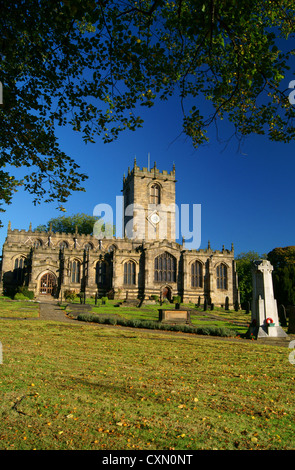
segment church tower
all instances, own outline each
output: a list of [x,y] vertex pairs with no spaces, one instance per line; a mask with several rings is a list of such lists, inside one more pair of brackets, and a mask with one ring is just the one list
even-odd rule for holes
[[176,234],[175,225],[176,221],[175,192],[175,165],[169,173],[166,169],[161,172],[156,168],[156,161],[152,169],[144,168],[141,169],[137,166],[135,158],[133,169],[128,169],[127,177],[123,176],[124,216],[124,233],[127,238],[138,239],[142,239],[149,241],[166,239],[169,241],[175,241]]

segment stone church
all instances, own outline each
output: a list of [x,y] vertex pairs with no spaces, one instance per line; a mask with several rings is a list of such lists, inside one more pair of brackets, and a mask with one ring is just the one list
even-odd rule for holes
[[[67,290],[85,292],[87,296],[96,294],[117,299],[148,299],[152,296],[172,301],[174,296],[180,296],[182,302],[211,302],[216,305],[224,305],[227,300],[231,306],[239,299],[233,244],[230,249],[212,250],[209,243],[206,249],[186,249],[185,243],[180,244],[175,241],[175,166],[171,172],[158,170],[155,163],[152,169],[138,167],[135,159],[133,168],[123,178],[124,216],[124,236],[99,239],[94,235],[76,234],[33,231],[30,223],[29,230],[12,229],[9,221],[7,236],[3,246],[1,274],[1,288],[4,292],[24,284],[38,296],[51,296],[58,297]],[[165,221],[166,230],[163,238],[160,221]]]

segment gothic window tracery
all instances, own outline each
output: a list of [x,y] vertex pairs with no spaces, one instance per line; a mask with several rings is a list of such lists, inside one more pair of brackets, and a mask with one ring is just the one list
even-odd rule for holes
[[217,285],[217,289],[222,289],[226,290],[227,288],[227,266],[223,263],[222,263],[218,265],[216,269]]
[[127,285],[135,285],[136,283],[136,267],[134,262],[132,261],[128,261],[124,263],[124,284]]
[[155,282],[176,282],[176,258],[168,252],[165,252],[155,258],[154,263],[154,278]]
[[192,263],[191,268],[191,287],[195,287],[200,288],[203,286],[203,270],[202,263],[196,260],[196,261]]
[[80,275],[81,269],[81,265],[80,261],[76,260],[70,262],[69,271],[70,271],[69,273],[70,281],[73,283],[79,283],[81,279],[81,273]]

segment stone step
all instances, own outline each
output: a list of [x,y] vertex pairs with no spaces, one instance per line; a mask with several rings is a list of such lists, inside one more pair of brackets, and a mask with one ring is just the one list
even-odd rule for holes
[[258,338],[257,341],[260,344],[271,345],[284,347],[288,347],[290,342],[291,338],[287,336],[287,337],[282,338],[276,337],[262,338]]
[[43,302],[50,303],[57,303],[58,301],[58,299],[55,299],[53,296],[49,295],[39,295],[34,299],[38,302],[45,303]]

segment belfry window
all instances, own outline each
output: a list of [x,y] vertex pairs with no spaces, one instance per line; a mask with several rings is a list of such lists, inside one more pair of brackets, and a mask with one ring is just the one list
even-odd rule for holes
[[160,204],[160,188],[159,184],[156,183],[152,185],[150,189],[150,203],[153,204]]
[[217,289],[227,289],[227,268],[225,264],[221,263],[221,264],[217,266],[216,270],[217,282]]
[[203,273],[202,264],[198,261],[196,261],[192,263],[191,268],[191,287],[197,287],[201,288],[203,284]]
[[133,261],[129,261],[124,264],[124,284],[127,285],[135,285],[136,283],[136,273],[135,264]]
[[155,258],[154,265],[154,278],[155,282],[176,282],[176,259],[170,253],[166,252]]

